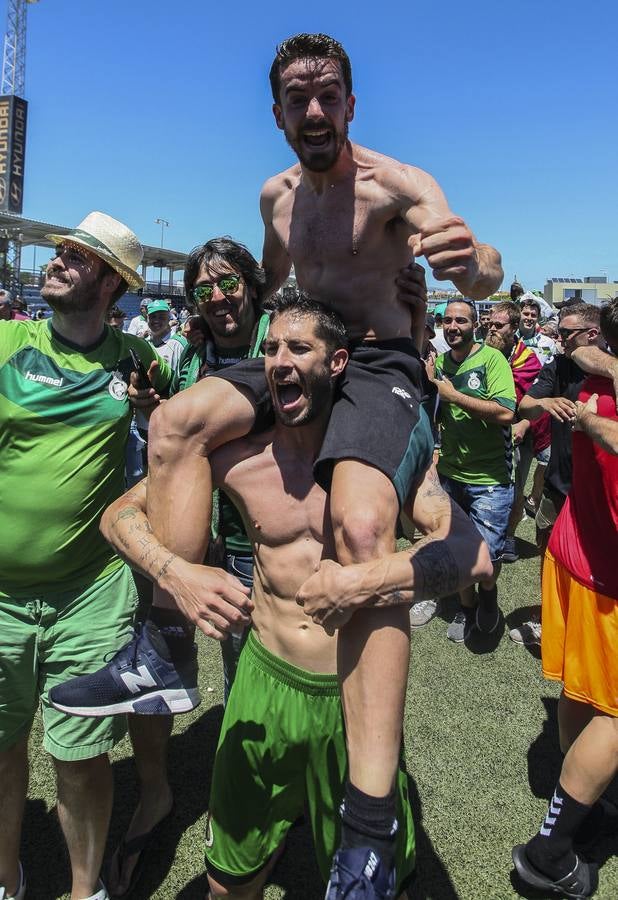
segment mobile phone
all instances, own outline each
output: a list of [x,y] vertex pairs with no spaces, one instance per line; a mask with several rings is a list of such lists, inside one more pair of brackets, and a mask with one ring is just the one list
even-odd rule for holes
[[138,378],[137,388],[141,390],[147,389],[151,387],[151,383],[144,365],[141,360],[131,347],[129,351],[132,361],[134,370],[137,374]]

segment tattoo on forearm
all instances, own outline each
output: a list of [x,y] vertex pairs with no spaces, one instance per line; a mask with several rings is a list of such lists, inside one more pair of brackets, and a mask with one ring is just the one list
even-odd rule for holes
[[161,578],[167,572],[168,568],[171,564],[175,558],[175,554],[171,553],[162,565],[156,575],[157,580]]
[[418,599],[428,599],[444,597],[457,591],[459,584],[459,568],[453,555],[444,541],[439,541],[429,538],[421,541],[415,546],[416,551],[412,558],[413,564],[415,569],[414,592]]

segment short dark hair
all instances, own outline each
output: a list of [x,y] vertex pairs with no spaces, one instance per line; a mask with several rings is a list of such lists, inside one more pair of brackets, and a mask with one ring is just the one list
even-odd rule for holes
[[313,299],[307,294],[301,291],[287,291],[282,295],[277,295],[269,304],[271,311],[271,325],[280,315],[289,314],[301,318],[308,318],[313,319],[316,336],[325,343],[330,354],[339,349],[348,347],[348,336],[342,320],[336,311]]
[[525,307],[535,308],[537,312],[537,315],[540,319],[541,313],[541,307],[539,301],[529,298],[521,301],[521,307],[522,311]]
[[510,292],[511,300],[514,301],[519,297],[524,294],[524,290],[522,286],[519,282],[515,280],[512,283],[510,287]]
[[108,318],[125,318],[126,314],[124,310],[122,310],[118,305],[114,305],[107,311]]
[[[509,319],[509,324],[513,327],[517,328],[520,325],[521,311],[519,306],[516,302],[504,300],[499,302],[493,306],[491,312],[507,312]],[[523,304],[527,306],[531,304]]]
[[477,315],[477,311],[476,306],[474,301],[467,298],[461,297],[447,301],[446,307],[456,303],[467,305],[471,309],[472,315],[472,319],[475,324],[478,320]]
[[266,283],[266,277],[264,271],[248,249],[242,244],[227,236],[210,239],[205,244],[195,247],[188,256],[184,273],[184,284],[186,299],[193,304],[192,290],[202,265],[216,273],[222,263],[232,268],[241,275],[246,285],[255,292],[255,298],[253,304],[256,317],[259,316]]
[[341,69],[347,97],[352,93],[352,76],[350,60],[342,45],[332,37],[321,33],[310,34],[302,33],[284,40],[277,48],[275,57],[270,70],[269,76],[274,102],[278,104],[280,100],[280,87],[282,70],[297,59],[333,59],[339,62]]
[[563,307],[560,313],[560,321],[567,316],[575,316],[581,319],[587,326],[600,328],[601,313],[600,308],[591,304],[583,303],[575,303]]
[[600,313],[600,326],[602,334],[607,343],[615,350],[618,344],[618,296],[601,307]]

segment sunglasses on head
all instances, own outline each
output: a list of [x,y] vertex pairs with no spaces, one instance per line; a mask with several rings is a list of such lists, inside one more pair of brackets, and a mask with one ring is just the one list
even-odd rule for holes
[[224,295],[233,294],[237,290],[242,279],[241,276],[229,274],[222,276],[212,284],[203,284],[195,287],[192,291],[193,299],[198,303],[210,300],[213,296],[215,284]]

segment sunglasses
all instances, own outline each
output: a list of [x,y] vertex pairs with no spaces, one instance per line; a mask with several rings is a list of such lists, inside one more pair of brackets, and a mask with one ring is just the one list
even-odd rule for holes
[[581,327],[577,328],[559,328],[558,333],[561,340],[565,340],[569,338],[570,335],[587,331],[589,330],[589,327]]
[[490,330],[493,329],[499,330],[509,325],[508,320],[507,322],[489,321],[488,323],[488,327]]
[[213,296],[215,284],[224,295],[232,294],[236,292],[242,279],[241,276],[229,274],[221,277],[213,284],[204,284],[193,288],[192,293],[193,299],[198,303],[210,300]]

